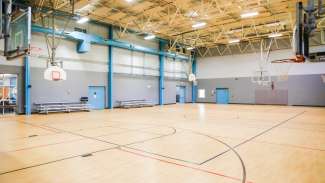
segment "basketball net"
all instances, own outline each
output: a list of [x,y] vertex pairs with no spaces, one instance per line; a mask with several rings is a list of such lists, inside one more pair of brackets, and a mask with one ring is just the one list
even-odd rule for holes
[[66,77],[66,72],[61,68],[57,66],[51,66],[47,68],[44,72],[44,78],[45,80],[54,81],[66,80],[67,76]]
[[54,65],[53,62],[49,61],[48,60],[49,64],[44,72],[44,79],[46,80],[53,81],[57,81],[66,80],[67,78],[66,70],[65,72],[62,67],[62,63],[56,61]]
[[264,52],[264,42],[265,41],[261,40],[260,47],[260,60],[258,63],[258,65],[259,69],[254,71],[253,72],[251,78],[251,82],[262,86],[266,86],[270,84],[271,82],[271,78],[270,74],[268,70],[268,65],[269,56],[271,48],[273,41],[273,39],[271,39],[269,44],[265,53]]
[[[190,58],[190,63],[186,63],[185,61],[185,64],[190,64],[186,66],[187,68],[186,67],[187,73],[185,74],[188,74],[188,81],[193,83],[194,86],[197,86],[198,83],[197,82],[196,76],[193,72],[193,68],[192,67],[193,63],[193,59],[191,55]],[[183,67],[185,67],[184,65]]]

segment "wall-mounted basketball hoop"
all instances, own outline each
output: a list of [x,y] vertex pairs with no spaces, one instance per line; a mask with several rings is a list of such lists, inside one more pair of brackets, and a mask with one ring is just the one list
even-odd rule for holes
[[[266,86],[270,85],[271,81],[271,76],[268,70],[269,58],[270,53],[272,44],[273,43],[273,39],[270,39],[268,43],[267,40],[261,40],[260,45],[260,59],[258,63],[258,69],[254,71],[253,72],[251,76],[251,82],[255,84],[257,84],[261,86]],[[266,51],[264,47],[264,46],[266,46]]]
[[257,84],[261,86],[266,86],[271,85],[269,84],[273,81],[271,81],[271,77],[268,71],[266,70],[258,70],[254,71],[251,78],[251,82],[255,84]]
[[51,66],[47,68],[44,72],[44,78],[45,80],[54,81],[58,81],[65,80],[67,79],[67,75],[66,73],[61,67],[57,66]]
[[190,74],[189,75],[188,79],[191,83],[192,82],[196,80],[196,76],[192,73]]
[[[47,69],[44,72],[44,78],[47,80],[55,81],[66,80],[67,78],[66,72],[63,70],[63,66],[62,61],[58,61],[56,57],[56,52],[61,42],[62,38],[62,36],[70,23],[71,18],[73,17],[66,17],[63,27],[63,28],[60,35],[56,35],[55,31],[53,31],[49,34],[44,34],[45,40],[47,45],[48,61],[47,65],[48,65]],[[56,23],[56,19],[57,20],[55,11],[53,11],[49,14],[41,14],[40,19],[41,17],[41,22],[43,27],[45,27],[49,28],[53,30],[57,30],[59,28],[57,28],[60,24]],[[50,5],[52,10],[56,10],[56,1],[52,0],[49,0]],[[71,9],[72,14],[74,14],[74,1],[70,1]]]
[[191,73],[190,75],[189,73],[188,80],[188,81],[193,83],[193,85],[197,86],[198,83],[196,78],[195,74]]

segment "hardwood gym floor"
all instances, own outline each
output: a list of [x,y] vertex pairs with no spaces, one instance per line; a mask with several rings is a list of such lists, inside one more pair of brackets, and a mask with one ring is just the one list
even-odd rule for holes
[[[242,158],[246,172],[246,182],[261,183],[325,183],[325,108],[272,106],[236,105],[192,104],[122,110],[120,109],[80,113],[41,115],[9,117],[3,117],[0,121],[0,183],[7,183],[114,183],[171,183],[175,182],[198,183],[241,183],[243,176],[243,167],[238,157]],[[228,146],[234,147],[234,151],[230,150]]]

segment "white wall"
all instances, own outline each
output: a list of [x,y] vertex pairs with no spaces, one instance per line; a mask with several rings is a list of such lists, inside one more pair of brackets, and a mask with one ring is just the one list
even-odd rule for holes
[[[76,42],[67,40],[66,39],[62,39],[57,49],[56,54],[56,58],[61,61],[63,61],[63,65],[64,69],[71,70],[79,70],[99,72],[107,72],[107,62],[108,54],[108,50],[107,46],[95,45],[91,45],[91,49],[89,52],[80,54],[76,52]],[[31,53],[31,67],[44,68],[46,67],[46,63],[48,56],[48,52],[46,43],[44,35],[38,33],[32,35],[31,48],[32,48]]]
[[[251,77],[254,71],[258,70],[260,57],[259,53],[253,53],[249,54],[245,54],[224,56],[199,58],[198,61],[198,66],[197,70],[198,74],[198,79],[224,78],[243,77]],[[325,73],[325,63],[306,63],[300,64],[283,64],[269,65],[267,69],[268,69],[271,75],[277,75],[290,67],[288,74],[293,75],[322,74]],[[292,50],[279,50],[270,53],[269,61],[281,59],[292,58],[293,54]],[[311,49],[312,52],[315,51],[325,50],[324,47],[316,47]]]
[[[87,71],[98,72],[108,72],[108,67],[107,63],[108,57],[108,47],[106,46],[92,44],[89,52],[80,54],[76,50],[76,42],[70,40],[62,39],[56,51],[56,57],[58,60],[63,61],[63,68],[67,70]],[[117,73],[135,75],[159,76],[159,57],[156,55],[147,54],[140,52],[117,48],[113,48],[114,73]],[[37,33],[32,35],[31,49],[32,47],[31,56],[31,67],[40,68],[45,68],[48,55],[44,34]],[[187,78],[189,70],[190,64],[191,63],[167,58],[165,60],[165,71],[166,77],[181,79]],[[137,45],[136,38],[140,41],[138,37],[131,37],[131,42]],[[148,42],[147,46],[153,47],[153,42]],[[22,63],[15,61],[7,64],[17,64]],[[127,39],[122,41],[128,41]],[[142,40],[142,45],[144,45]]]
[[158,56],[128,50],[117,48],[113,48],[114,71],[114,72],[119,73],[135,75],[141,75],[158,76],[159,74],[158,69],[159,71],[159,60]]

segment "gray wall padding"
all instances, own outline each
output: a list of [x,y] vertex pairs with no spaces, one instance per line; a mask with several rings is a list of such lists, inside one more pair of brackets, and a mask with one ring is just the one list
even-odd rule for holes
[[[139,76],[135,76],[131,77],[127,75],[121,75],[115,74],[114,79],[113,87],[114,105],[117,106],[117,101],[125,100],[144,99],[150,101],[154,104],[159,104],[159,84],[158,77]],[[176,86],[179,85],[186,86],[187,89],[186,94],[187,102],[191,102],[191,86],[188,82],[184,82],[175,80],[165,79],[164,94],[164,104],[172,104],[176,103]]]
[[[67,74],[67,80],[55,82],[53,81],[48,81],[43,78],[44,68],[37,68],[33,67],[31,70],[31,103],[60,102],[78,102],[82,96],[88,96],[88,86],[105,86],[106,94],[106,99],[107,101],[107,73],[103,72],[80,71],[72,70],[66,70]],[[113,93],[115,107],[116,105],[116,101],[120,100],[143,99],[149,100],[155,104],[158,104],[158,77],[139,76],[135,76],[114,74]],[[0,73],[18,74],[18,113],[24,113],[24,72],[22,66],[11,66],[1,65],[0,69]],[[165,104],[171,104],[176,102],[176,86],[179,85],[186,86],[186,102],[191,102],[191,84],[186,81],[179,81],[166,78],[165,83]]]
[[165,96],[164,94],[165,100],[165,104],[171,104],[176,103],[176,89],[177,81],[170,80],[166,80],[165,83]]
[[[268,103],[265,99],[263,102],[259,101],[255,102],[256,98],[255,93],[258,90],[263,90],[265,91],[263,95],[267,96],[267,93],[273,92],[270,86],[263,87],[252,83],[250,78],[246,77],[239,78],[228,78],[206,79],[198,79],[198,89],[206,89],[206,99],[198,98],[197,102],[208,102],[215,103],[215,94],[212,92],[217,88],[229,88],[230,96],[230,103],[252,104],[261,103],[280,104],[284,104],[286,99],[285,92],[278,95],[281,96],[274,96],[274,98],[269,99]],[[288,81],[275,81],[275,90],[284,91],[288,91],[288,104],[291,105],[321,106],[325,106],[325,83],[322,82],[321,75],[293,75],[289,77]],[[272,80],[276,80],[276,78],[272,78]]]
[[321,78],[321,75],[305,75],[303,76],[290,76],[289,79],[289,86],[288,84],[289,92],[289,105],[302,105],[321,106],[325,106],[325,82],[324,84]]
[[230,96],[229,94],[230,98],[229,102],[232,103],[243,103],[243,104],[247,103],[249,104],[254,103],[255,99],[254,93],[255,89],[255,87],[253,83],[252,84],[250,78],[223,78],[219,79],[199,79],[198,82],[198,89],[205,89],[206,93],[204,99],[200,98],[197,99],[198,102],[214,102],[216,101],[216,97],[214,93],[215,89],[218,88],[229,88]]
[[150,101],[154,104],[158,104],[158,78],[156,77],[139,77],[121,76],[115,75],[114,78],[113,84],[113,88],[114,106],[117,106],[117,101],[141,99],[144,99]]
[[88,86],[107,86],[107,73],[81,71],[67,70],[67,81],[48,81],[43,78],[44,68],[31,68],[31,86],[32,84],[31,93],[31,99],[32,103],[57,102],[78,102],[82,96],[88,96]]
[[258,104],[265,104],[284,105],[288,105],[288,90],[283,90],[275,89],[277,90],[263,89],[256,89],[255,92],[255,103]]

